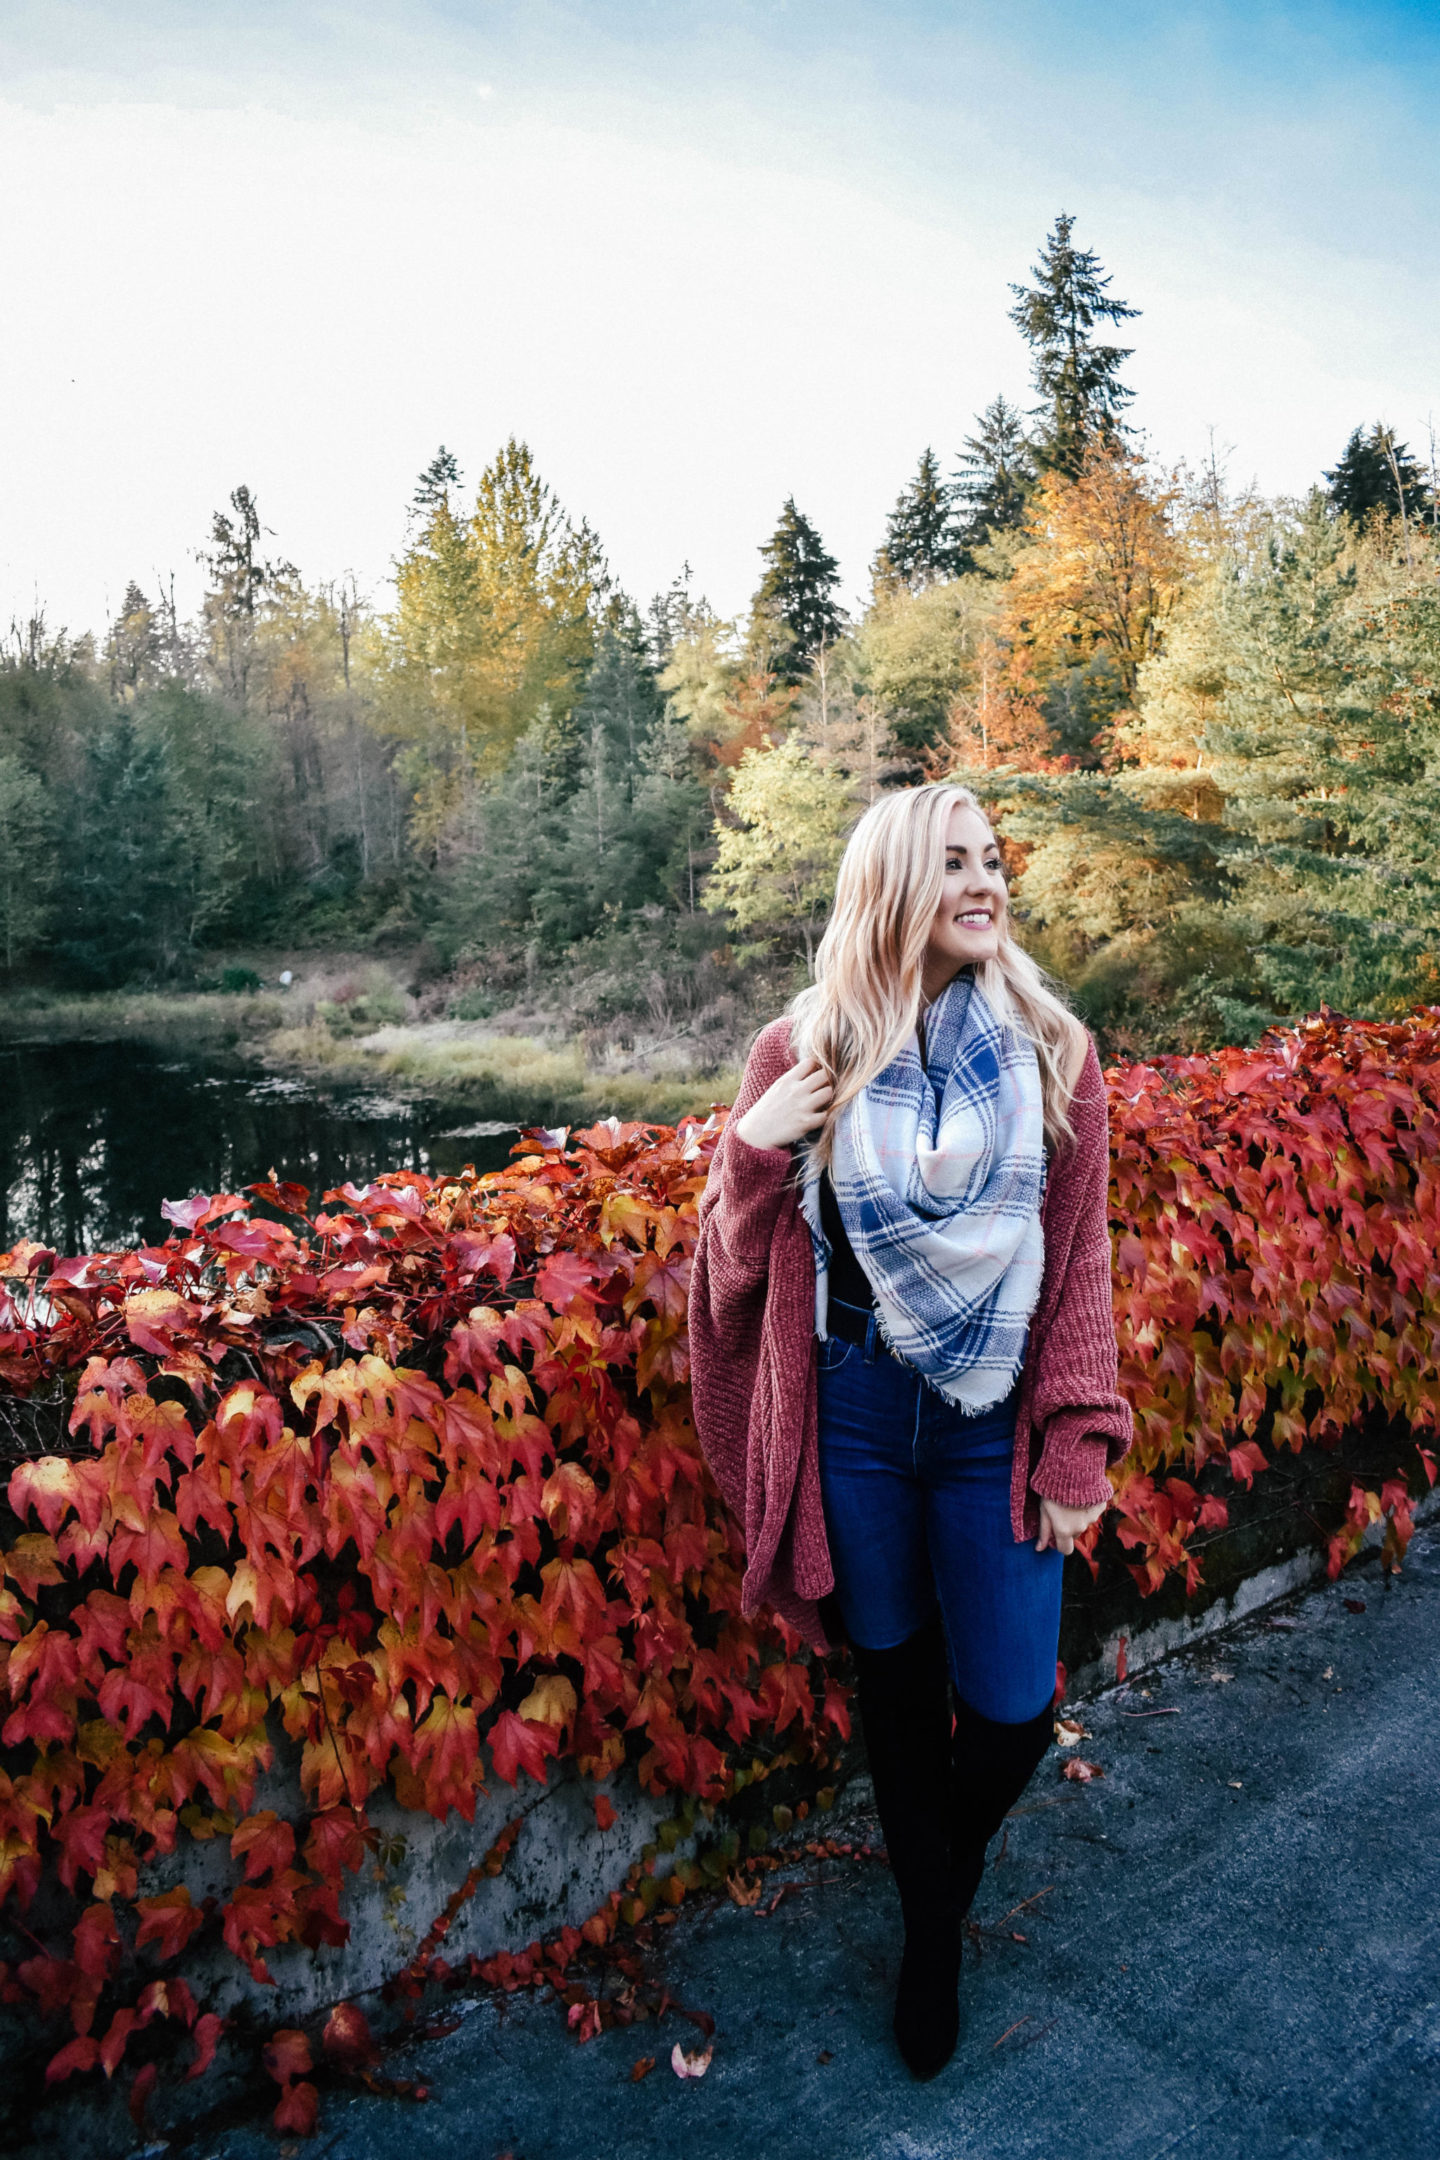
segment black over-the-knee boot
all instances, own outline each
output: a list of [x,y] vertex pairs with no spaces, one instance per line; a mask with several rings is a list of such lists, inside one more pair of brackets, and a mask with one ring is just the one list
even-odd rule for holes
[[991,1721],[957,1698],[952,1753],[950,1832],[953,1883],[961,1921],[969,1910],[982,1879],[987,1845],[1029,1782],[1053,1739],[1054,1706],[1048,1705],[1036,1718],[1015,1725]]
[[915,2077],[936,2075],[953,2054],[959,2031],[958,1990],[963,1912],[957,1902],[949,1832],[950,1768],[949,1677],[943,1630],[938,1617],[901,1645],[880,1651],[855,1647],[859,1705],[879,1815],[904,1918],[905,1943],[894,2009],[894,2030],[899,2050]]

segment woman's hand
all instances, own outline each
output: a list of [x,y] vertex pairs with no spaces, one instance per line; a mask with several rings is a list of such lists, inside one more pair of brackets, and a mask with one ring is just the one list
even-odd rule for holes
[[1101,1517],[1108,1503],[1104,1501],[1087,1508],[1068,1507],[1043,1497],[1039,1500],[1041,1525],[1035,1548],[1038,1553],[1050,1546],[1066,1556],[1073,1552],[1075,1538]]
[[789,1146],[822,1124],[834,1093],[831,1080],[817,1059],[808,1058],[787,1069],[754,1103],[734,1128],[746,1145],[759,1149],[781,1149]]

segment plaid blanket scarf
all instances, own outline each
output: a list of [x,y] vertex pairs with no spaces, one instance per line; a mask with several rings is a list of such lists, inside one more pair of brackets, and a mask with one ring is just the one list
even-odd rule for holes
[[[978,1413],[1006,1399],[1020,1372],[1042,1279],[1044,1248],[1040,1216],[1045,1167],[1041,1086],[1035,1049],[1015,1028],[1001,1025],[969,972],[959,974],[925,1016],[926,1063],[913,1041],[845,1108],[835,1130],[831,1175],[842,1222],[875,1295],[881,1333],[892,1351],[965,1412]],[[820,1228],[819,1174],[811,1167],[801,1199],[816,1251],[816,1329],[825,1337],[830,1249]]]

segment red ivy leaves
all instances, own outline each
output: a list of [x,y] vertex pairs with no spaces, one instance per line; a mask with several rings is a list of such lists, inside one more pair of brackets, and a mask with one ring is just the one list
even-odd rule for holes
[[[792,1633],[741,1617],[739,1539],[700,1464],[688,1410],[685,1298],[696,1211],[719,1123],[671,1132],[609,1122],[577,1137],[534,1132],[508,1172],[433,1181],[409,1173],[330,1193],[314,1215],[300,1187],[252,1188],[285,1222],[254,1217],[249,1197],[226,1194],[166,1206],[177,1234],[156,1248],[63,1261],[33,1245],[0,1259],[0,1380],[20,1393],[73,1391],[72,1430],[90,1452],[24,1464],[13,1474],[0,1594],[3,1739],[21,1759],[0,1787],[0,1897],[29,1903],[47,1866],[80,1901],[70,1943],[19,1964],[17,1987],[73,2023],[50,2074],[115,2065],[164,1966],[210,1925],[262,1976],[265,1951],[291,1941],[343,1941],[343,1886],[372,1843],[365,1803],[384,1784],[411,1808],[469,1813],[488,1779],[540,1778],[562,1753],[600,1780],[630,1754],[647,1785],[721,1797],[733,1751],[768,1733],[811,1748],[848,1722],[843,1689],[802,1659]],[[1277,1448],[1330,1443],[1375,1405],[1422,1433],[1436,1430],[1440,1371],[1440,1032],[1432,1015],[1392,1028],[1319,1021],[1250,1052],[1167,1060],[1110,1074],[1121,1379],[1137,1414],[1137,1447],[1118,1477],[1113,1527],[1145,1592],[1179,1569],[1198,1584],[1203,1533],[1224,1525],[1225,1503],[1192,1483],[1211,1460],[1248,1486]],[[138,1867],[172,1849],[180,1830],[230,1837],[234,1888],[213,1914],[180,1888],[137,1900]],[[301,1747],[307,1823],[249,1812],[272,1706]],[[1397,1564],[1412,1522],[1406,1485],[1394,1478],[1375,1494],[1358,1485],[1329,1557],[1338,1570],[1373,1520],[1388,1519],[1387,1558]],[[282,2128],[314,2120],[308,2060],[277,2037]],[[221,2026],[191,2006],[196,2076],[212,2057]]]
[[[407,1175],[333,1193],[313,1218],[298,1187],[256,1189],[288,1222],[255,1220],[235,1194],[168,1208],[179,1234],[164,1245],[55,1267],[30,1250],[0,1262],[0,1353],[12,1384],[73,1386],[72,1429],[91,1452],[20,1466],[8,1495],[22,1526],[4,1551],[5,1737],[32,1765],[0,1790],[0,1890],[28,1901],[46,1864],[122,1931],[84,1964],[78,1929],[68,1956],[29,1960],[18,1982],[38,2008],[70,2012],[75,2037],[54,2057],[54,2076],[115,2065],[154,1997],[121,2000],[127,1975],[177,1960],[207,1925],[264,1981],[269,1953],[289,1942],[344,1941],[343,1884],[373,1843],[364,1806],[383,1783],[408,1807],[470,1815],[488,1780],[539,1779],[562,1753],[601,1779],[631,1753],[650,1788],[725,1793],[728,1735],[785,1731],[810,1746],[845,1713],[837,1685],[800,1660],[794,1637],[741,1620],[739,1544],[699,1461],[687,1411],[684,1300],[696,1206],[718,1125],[671,1133],[607,1124],[565,1152],[542,1135],[509,1173],[436,1182]],[[138,1867],[171,1850],[180,1831],[229,1837],[233,1887],[212,1911],[178,1888],[137,1900]],[[308,1826],[250,1810],[272,1706],[301,1750]],[[272,2045],[280,2128],[307,2129],[315,2101],[294,2036]],[[196,2075],[213,2055],[220,2026],[193,2017]]]

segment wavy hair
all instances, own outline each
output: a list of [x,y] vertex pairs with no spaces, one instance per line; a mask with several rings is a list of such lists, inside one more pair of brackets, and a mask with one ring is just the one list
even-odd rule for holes
[[[914,1035],[921,1011],[924,955],[943,889],[946,827],[954,808],[972,809],[989,822],[972,791],[942,781],[883,794],[860,817],[840,863],[833,911],[816,953],[815,981],[791,1002],[793,1046],[799,1056],[816,1058],[833,1080],[832,1108],[809,1149],[817,1164],[829,1163],[836,1118]],[[1074,1137],[1068,1114],[1073,1092],[1068,1077],[1087,1038],[1080,1023],[1011,934],[1008,908],[1002,918],[998,953],[975,968],[976,980],[999,1021],[1015,1026],[1034,1046],[1039,1061],[1046,1140],[1052,1150]]]

